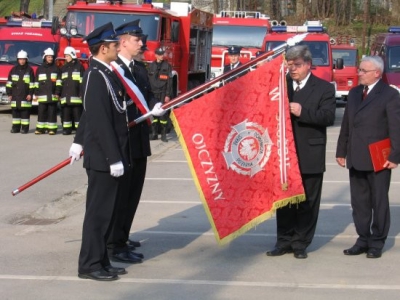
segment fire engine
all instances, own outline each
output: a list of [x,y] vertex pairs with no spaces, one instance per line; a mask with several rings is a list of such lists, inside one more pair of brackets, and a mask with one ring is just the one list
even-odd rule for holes
[[[5,86],[8,79],[8,75],[12,67],[16,65],[17,61],[16,56],[20,50],[25,50],[28,54],[28,62],[35,72],[37,67],[43,63],[43,53],[45,49],[50,48],[56,53],[58,49],[59,35],[52,26],[52,22],[41,19],[34,19],[31,15],[24,13],[13,13],[11,16],[0,19],[0,103],[4,105],[10,105]],[[37,105],[37,101],[33,101],[32,105]]]
[[60,26],[61,37],[58,61],[62,60],[65,47],[72,46],[76,50],[78,59],[87,67],[90,54],[87,44],[83,42],[83,38],[96,28],[111,21],[115,28],[126,22],[140,19],[140,25],[144,33],[148,35],[147,42],[148,51],[144,53],[146,63],[155,61],[154,51],[161,46],[165,49],[165,57],[172,66],[173,70],[173,87],[175,95],[182,93],[207,81],[210,77],[210,70],[213,14],[196,9],[191,9],[189,4],[172,2],[169,9],[157,6],[147,0],[140,5],[118,1],[109,2],[101,1],[94,3],[89,3],[85,1],[78,1],[74,4],[67,7],[67,12],[65,20]]
[[381,33],[376,36],[371,46],[371,55],[377,55],[381,56],[384,61],[384,72],[382,77],[385,82],[391,85],[395,86],[400,90],[400,26],[390,26],[387,33]]
[[358,67],[359,63],[358,50],[354,43],[354,39],[350,37],[339,36],[337,39],[331,39],[332,49],[332,54],[334,65],[335,67],[338,66],[343,65],[343,68],[335,68],[333,69],[334,73],[333,72],[334,79],[337,85],[336,98],[343,101],[347,101],[347,97],[350,89],[358,85]]
[[308,32],[308,34],[303,41],[298,44],[303,45],[307,45],[312,54],[312,73],[317,76],[333,84],[336,91],[336,83],[333,77],[333,69],[332,50],[330,41],[330,37],[326,32],[320,21],[309,21],[301,26],[284,26],[280,25],[272,26],[270,33],[265,36],[262,47],[263,51],[269,51],[280,45],[289,38],[299,33],[303,33]]
[[227,49],[231,46],[238,46],[242,47],[240,55],[240,60],[243,64],[256,56],[256,52],[261,50],[263,39],[270,27],[269,17],[259,12],[249,11],[223,11],[219,14],[214,16],[213,23],[212,54],[212,59],[211,66],[212,76],[216,77],[222,74],[224,66],[228,61],[227,57],[228,53]]

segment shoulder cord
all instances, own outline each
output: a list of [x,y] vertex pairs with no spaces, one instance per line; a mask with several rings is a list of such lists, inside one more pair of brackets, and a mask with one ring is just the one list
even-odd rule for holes
[[[124,113],[126,110],[126,102],[124,101],[122,106],[119,104],[117,98],[110,82],[104,73],[100,70],[98,70],[99,72],[103,77],[106,83],[108,91],[112,98],[114,105],[116,109],[119,113]],[[88,77],[87,82],[89,82],[89,78],[91,73],[91,70],[88,74]],[[86,93],[88,84],[86,84],[86,88],[84,96],[84,100]],[[86,110],[85,106],[84,104],[84,109]],[[85,100],[84,103],[85,105]]]

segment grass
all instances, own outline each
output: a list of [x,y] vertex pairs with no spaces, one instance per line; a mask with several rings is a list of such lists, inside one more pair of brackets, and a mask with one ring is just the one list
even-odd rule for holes
[[[0,0],[0,16],[2,17],[7,16],[11,14],[11,12],[18,12],[20,8],[20,1]],[[32,14],[30,13],[36,12],[38,16],[39,15],[42,14],[43,10],[44,1],[42,0],[30,0],[29,10],[28,13]]]

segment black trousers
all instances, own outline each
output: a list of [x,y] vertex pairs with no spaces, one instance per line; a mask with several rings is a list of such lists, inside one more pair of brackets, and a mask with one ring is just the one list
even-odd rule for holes
[[16,108],[12,108],[12,128],[17,131],[21,131],[19,130],[21,129],[26,131],[29,130],[31,109],[22,108],[24,109]]
[[120,253],[128,250],[127,245],[133,220],[139,203],[143,188],[146,172],[147,162],[147,158],[139,158],[133,160],[132,165],[126,175],[123,176],[123,179],[119,193],[118,200],[118,205],[116,209],[116,217],[114,220],[110,236],[108,240],[107,247],[111,253]]
[[118,192],[121,180],[111,176],[109,172],[100,172],[87,169],[88,181],[88,185],[86,203],[86,210],[84,218],[82,236],[82,243],[79,256],[78,273],[88,273],[99,270],[110,264],[107,251],[106,243],[111,230],[115,215],[115,209],[118,197]]
[[77,129],[79,124],[79,121],[81,117],[83,110],[83,106],[81,105],[63,105],[62,108],[62,114],[63,130],[67,130]]
[[277,238],[276,247],[283,248],[291,248],[297,250],[302,250],[307,248],[312,241],[315,233],[319,212],[321,197],[323,178],[323,173],[318,174],[301,174],[303,185],[305,190],[306,200],[296,205],[288,205],[277,210],[276,216],[277,224]]
[[386,169],[376,173],[372,171],[359,171],[352,168],[349,170],[350,180],[351,203],[353,211],[353,218],[357,233],[359,236],[355,244],[362,247],[383,249],[389,230],[390,224],[389,191],[391,176],[391,170]]
[[57,102],[51,103],[40,103],[39,101],[38,108],[38,121],[36,127],[36,129],[42,132],[46,130],[58,131],[57,130]]

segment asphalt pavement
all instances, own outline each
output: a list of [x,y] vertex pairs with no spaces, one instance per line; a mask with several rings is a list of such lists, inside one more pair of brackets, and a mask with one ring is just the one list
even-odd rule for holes
[[291,253],[280,257],[266,257],[265,252],[274,247],[276,236],[275,217],[270,219],[224,246],[218,246],[203,208],[180,144],[173,132],[168,135],[169,142],[151,141],[153,155],[149,160],[143,195],[132,227],[131,238],[143,242],[137,250],[145,255],[144,263],[135,265],[115,263],[126,268],[128,273],[115,282],[97,282],[77,278],[77,260],[80,247],[82,223],[85,205],[86,176],[81,161],[62,169],[14,197],[11,191],[67,158],[73,136],[34,136],[32,127],[28,135],[10,134],[11,118],[8,113],[0,112],[0,171],[0,239],[0,299],[60,299],[152,299],[159,300],[182,299],[252,299],[398,299],[400,291],[400,248],[398,244],[400,225],[400,177],[398,168],[393,173],[390,193],[392,221],[391,228],[382,258],[369,260],[363,255],[354,257],[344,256],[342,250],[355,244],[356,236],[351,214],[348,177],[347,171],[337,166],[334,156],[343,108],[338,108],[336,122],[328,131],[327,163],[320,214],[316,235],[308,250],[309,258],[301,260],[295,259]]

